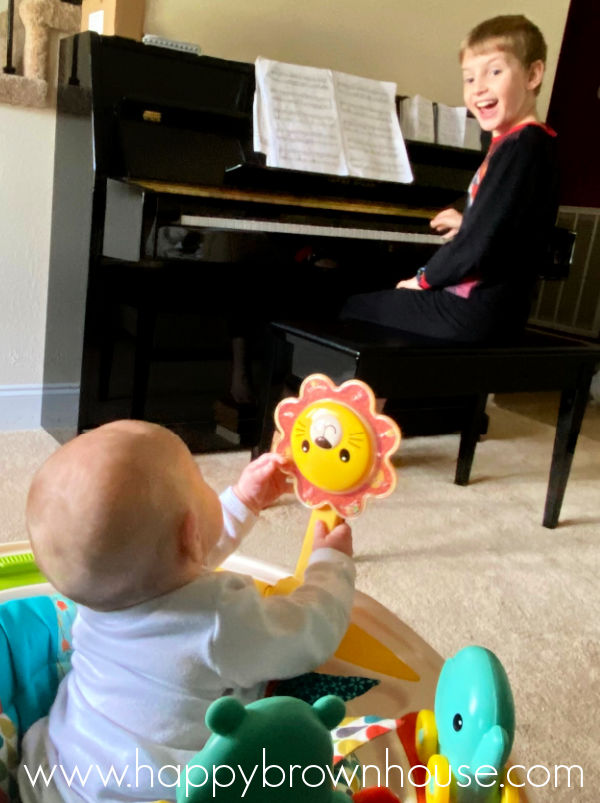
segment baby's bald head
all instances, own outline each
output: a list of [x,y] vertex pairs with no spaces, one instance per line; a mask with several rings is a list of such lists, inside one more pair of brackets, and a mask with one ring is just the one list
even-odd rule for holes
[[65,595],[89,607],[107,610],[128,607],[173,589],[192,579],[201,569],[204,550],[215,538],[215,528],[220,529],[220,507],[215,494],[204,481],[187,447],[177,436],[160,426],[138,421],[116,421],[79,436],[52,455],[35,475],[27,501],[27,524],[36,560],[48,578]]

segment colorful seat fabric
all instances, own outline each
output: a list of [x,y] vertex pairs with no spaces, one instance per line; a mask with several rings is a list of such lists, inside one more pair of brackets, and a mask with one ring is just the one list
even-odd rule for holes
[[15,774],[18,761],[20,739],[33,722],[46,715],[54,699],[60,681],[70,669],[71,645],[71,629],[76,611],[76,603],[56,594],[7,601],[0,605],[0,803],[17,800]]

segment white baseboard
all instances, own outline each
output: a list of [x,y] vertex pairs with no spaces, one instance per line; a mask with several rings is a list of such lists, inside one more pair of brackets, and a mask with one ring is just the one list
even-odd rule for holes
[[[41,424],[42,392],[42,384],[34,385],[10,385],[0,386],[0,431],[9,431],[40,428]],[[65,410],[65,421],[72,420],[72,409],[77,403],[79,392],[79,386],[75,383],[58,383],[46,390],[56,403],[56,408]]]

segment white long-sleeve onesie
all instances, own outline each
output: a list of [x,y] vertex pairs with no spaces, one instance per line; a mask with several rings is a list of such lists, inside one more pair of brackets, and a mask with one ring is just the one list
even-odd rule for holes
[[[35,723],[24,736],[18,786],[24,803],[86,800],[90,803],[174,799],[179,773],[210,736],[203,719],[210,702],[225,694],[233,694],[245,703],[261,697],[267,680],[289,677],[315,669],[334,652],[348,625],[354,590],[355,569],[351,559],[336,550],[320,549],[313,554],[302,586],[288,596],[260,597],[251,578],[223,571],[204,573],[192,582],[172,592],[127,609],[102,613],[80,606],[73,628],[73,668],[61,684],[49,716]],[[256,519],[229,488],[221,496],[225,532],[210,557],[215,566],[236,548]],[[38,768],[53,777],[48,786]]]

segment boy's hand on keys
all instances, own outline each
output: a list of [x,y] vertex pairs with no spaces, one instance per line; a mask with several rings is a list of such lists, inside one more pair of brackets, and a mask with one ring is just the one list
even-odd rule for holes
[[461,226],[463,215],[454,208],[448,208],[437,214],[430,222],[430,227],[447,240],[452,239],[457,233]]

